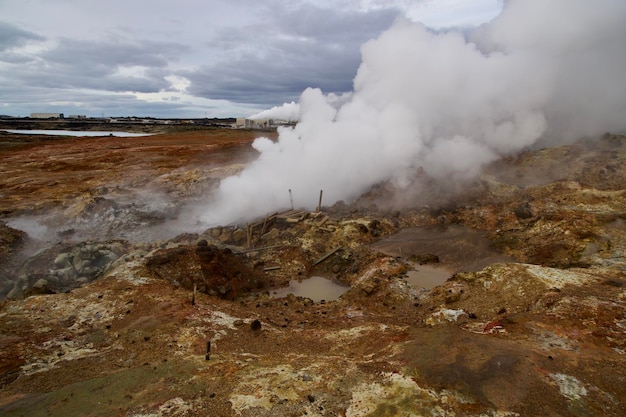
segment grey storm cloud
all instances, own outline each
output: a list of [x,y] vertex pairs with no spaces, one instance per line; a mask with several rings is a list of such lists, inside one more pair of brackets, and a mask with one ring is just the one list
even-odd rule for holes
[[[353,80],[361,61],[361,46],[389,28],[398,16],[404,15],[415,3],[398,0],[296,0],[290,1],[218,0],[207,2],[196,0],[152,0],[146,4],[113,0],[107,2],[64,0],[56,1],[31,0],[19,2],[0,2],[0,105],[7,114],[24,114],[23,96],[33,97],[30,107],[38,107],[39,111],[70,111],[56,105],[83,107],[88,114],[99,115],[117,106],[118,101],[128,106],[128,113],[135,112],[135,102],[140,103],[146,115],[166,115],[170,105],[171,116],[207,114],[218,116],[244,116],[297,99],[307,87],[317,87],[328,93],[340,94],[354,90]],[[100,95],[92,101],[75,99],[77,90],[92,91]],[[22,91],[10,94],[8,86],[20,86]],[[120,93],[131,96],[131,102],[120,100]],[[112,99],[110,108],[102,103]]]
[[[208,45],[226,50],[218,61],[181,74],[191,81],[189,92],[197,96],[270,106],[286,101],[297,99],[305,88],[313,86],[328,92],[342,93],[351,90],[353,78],[361,60],[359,51],[360,45],[389,27],[398,14],[397,10],[387,9],[365,13],[356,11],[333,12],[307,3],[297,8],[274,13],[266,24],[224,30]],[[253,44],[248,41],[255,38]]]
[[66,39],[62,39],[57,47],[40,55],[45,59],[52,62],[81,66],[86,66],[95,64],[110,67],[115,67],[119,65],[140,65],[154,67],[166,67],[169,61],[178,59],[188,48],[182,44],[148,41],[128,41],[113,39],[106,41],[85,41]]
[[30,41],[41,41],[45,39],[41,36],[36,34],[22,29],[18,27],[5,22],[0,22],[0,52],[3,52],[11,48],[23,45]]
[[[178,59],[187,47],[179,44],[149,41],[120,42],[119,40],[103,41],[84,41],[65,39],[60,39],[56,46],[38,55],[36,60],[24,68],[16,78],[27,84],[56,88],[83,88],[119,92],[125,91],[144,92],[157,92],[168,87],[169,83],[163,77],[168,74],[167,67],[170,61]],[[132,67],[146,67],[140,77],[119,72],[119,68],[129,68]]]
[[68,114],[83,114],[87,111],[97,115],[104,114],[111,116],[139,116],[150,115],[156,117],[185,117],[185,104],[170,101],[147,103],[139,100],[132,94],[126,93],[106,94],[81,90],[62,90],[63,105],[54,104],[49,107],[49,103],[55,103],[59,100],[61,90],[36,86],[7,86],[3,88],[3,93],[15,97],[14,102],[16,107],[20,108],[20,115],[27,115],[33,112],[39,112],[43,108],[51,108],[56,111]]

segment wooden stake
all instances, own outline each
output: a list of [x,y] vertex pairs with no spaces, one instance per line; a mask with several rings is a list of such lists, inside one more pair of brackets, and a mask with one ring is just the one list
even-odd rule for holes
[[323,190],[320,190],[320,194],[319,198],[318,209],[317,211],[319,212],[321,211],[322,201]]
[[207,340],[206,347],[206,351],[205,360],[210,360],[211,340]]
[[193,288],[192,300],[191,302],[192,306],[195,305],[195,301],[197,288],[197,284],[195,282]]
[[255,246],[258,245],[263,236],[266,232],[267,224],[270,217],[270,215],[266,215],[265,219],[262,226],[261,231],[258,236],[255,242]]
[[293,190],[289,189],[289,193],[291,206],[291,210],[294,210],[294,207],[292,195],[292,191]]

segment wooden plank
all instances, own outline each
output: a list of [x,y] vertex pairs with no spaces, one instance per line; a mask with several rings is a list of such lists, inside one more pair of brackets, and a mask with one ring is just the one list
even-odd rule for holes
[[283,247],[285,245],[272,245],[274,246],[269,246],[257,248],[249,249],[237,252],[234,253],[236,254],[243,254],[247,253],[260,251]]
[[284,212],[278,213],[275,216],[278,218],[282,218],[289,217],[295,213],[297,213],[302,210],[289,210]]
[[270,271],[277,270],[281,269],[281,266],[270,266],[272,267],[268,267],[264,268],[264,270],[265,272]]
[[314,262],[313,266],[317,265],[327,259],[338,251],[342,249],[342,246],[340,246],[332,250]]
[[296,210],[280,214],[275,217],[282,219],[287,219],[305,216],[307,212],[302,210]]

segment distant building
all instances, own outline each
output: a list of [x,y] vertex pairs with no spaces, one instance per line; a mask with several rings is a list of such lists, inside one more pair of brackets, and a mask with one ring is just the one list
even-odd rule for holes
[[67,118],[72,119],[87,119],[87,116],[85,115],[70,115],[68,116],[67,117]]
[[273,126],[274,124],[272,119],[253,119],[255,120],[244,118],[237,118],[235,123],[233,125],[234,128],[265,128]]
[[64,117],[63,113],[31,113],[29,118],[37,119],[41,119],[64,118]]

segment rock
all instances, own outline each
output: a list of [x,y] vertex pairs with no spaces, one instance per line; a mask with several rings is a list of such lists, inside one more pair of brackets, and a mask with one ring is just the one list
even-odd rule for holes
[[369,224],[369,228],[372,229],[380,229],[381,225],[381,223],[380,221],[376,219],[372,219]]
[[111,263],[116,261],[121,256],[106,248],[98,250],[94,255],[94,262],[100,265]]
[[98,276],[102,274],[103,270],[101,268],[94,266],[88,266],[90,267],[86,267],[81,270],[80,274],[86,277],[90,277],[93,279],[97,278]]
[[61,253],[55,258],[54,263],[54,265],[59,268],[61,268],[69,266],[71,262],[70,258],[68,253]]
[[526,219],[531,218],[535,215],[534,214],[528,202],[524,202],[519,205],[514,211],[515,215],[520,219]]
[[21,293],[21,291],[17,285],[16,285],[7,293],[6,298],[9,299],[15,299],[20,297]]
[[216,228],[211,228],[208,232],[211,237],[214,238],[219,238],[222,233],[222,227],[214,227]]
[[20,230],[14,229],[8,226],[3,222],[0,221],[0,267],[7,261],[8,261],[11,255],[17,253],[26,240],[27,234]]
[[280,231],[276,228],[272,228],[271,230],[263,235],[263,239],[267,240],[271,240],[276,238],[280,235]]
[[231,241],[232,237],[232,230],[228,229],[223,229],[221,234],[219,235],[218,239],[222,242],[227,242]]
[[233,231],[231,239],[235,244],[240,245],[246,242],[246,231],[240,228],[239,228],[234,231]]
[[82,270],[83,266],[83,258],[79,255],[81,254],[74,254],[71,259],[71,264],[76,271],[78,271]]
[[73,267],[69,266],[70,267],[55,270],[51,271],[51,275],[56,276],[61,286],[71,286],[77,275],[76,271]]
[[261,322],[257,319],[256,319],[252,321],[250,326],[252,331],[259,331],[262,327],[262,326]]
[[50,288],[48,280],[41,278],[36,281],[33,285],[24,292],[24,296],[37,295],[53,294],[56,292]]
[[365,294],[369,295],[375,291],[378,287],[378,282],[375,280],[367,280],[369,281],[363,283],[360,288]]
[[198,245],[195,250],[195,252],[201,262],[209,262],[214,259],[214,258],[217,254],[217,249],[215,246],[201,245],[203,246]]

